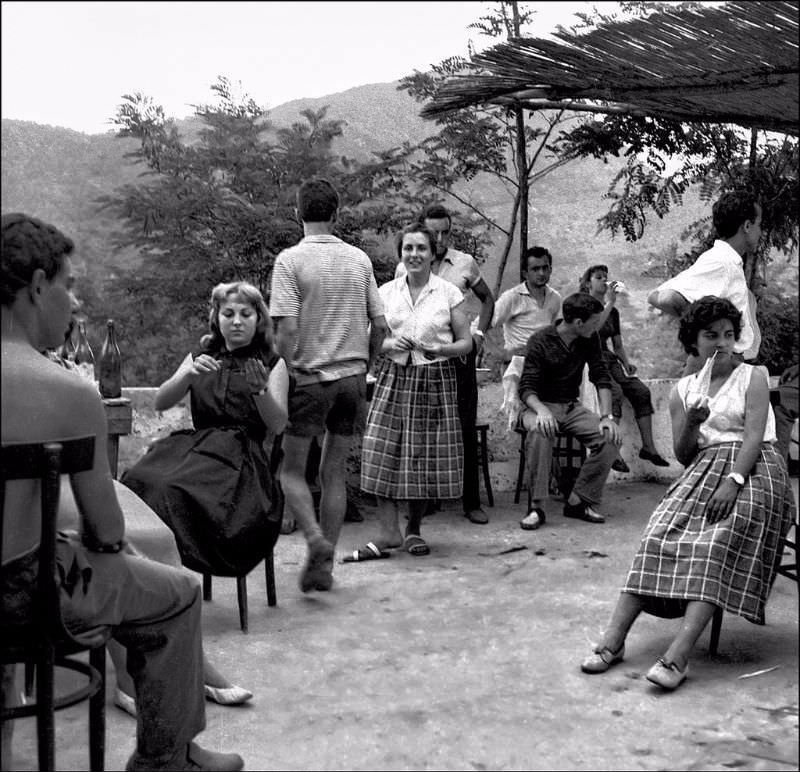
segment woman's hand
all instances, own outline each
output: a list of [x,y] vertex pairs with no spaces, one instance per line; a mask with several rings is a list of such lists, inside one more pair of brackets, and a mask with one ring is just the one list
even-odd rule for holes
[[211,356],[207,354],[201,354],[195,357],[189,370],[189,372],[192,377],[196,377],[210,372],[214,372],[220,370],[221,366],[219,362]]
[[695,405],[687,406],[686,413],[686,423],[688,427],[692,427],[697,426],[706,421],[710,414],[710,410],[707,399]]
[[245,376],[251,393],[255,395],[267,387],[269,373],[261,360],[252,357],[245,360]]
[[427,359],[433,359],[439,356],[443,356],[441,344],[420,344],[417,345],[417,349],[422,352]]
[[708,503],[706,509],[706,518],[709,523],[713,524],[723,519],[729,515],[734,505],[739,492],[740,488],[731,478],[725,478],[714,493]]

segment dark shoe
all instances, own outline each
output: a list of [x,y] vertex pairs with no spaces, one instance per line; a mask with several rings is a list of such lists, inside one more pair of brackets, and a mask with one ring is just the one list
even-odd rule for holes
[[308,556],[306,564],[300,576],[299,583],[301,591],[305,593],[323,586],[328,582],[328,590],[333,579],[330,573],[330,563],[333,559],[334,547],[323,537],[321,536],[308,543]]
[[689,669],[688,662],[683,671],[673,662],[668,664],[663,658],[659,658],[646,674],[646,679],[666,690],[672,691],[682,684],[688,674]]
[[545,522],[546,518],[544,510],[538,507],[534,507],[520,522],[520,527],[524,530],[535,530],[542,526]]
[[581,665],[581,669],[584,673],[595,674],[599,674],[605,672],[612,666],[622,661],[624,656],[624,643],[617,652],[612,652],[609,648],[600,646],[594,650],[594,652],[584,659]]
[[663,467],[668,467],[669,463],[657,453],[651,453],[643,448],[639,453],[639,457],[644,460],[648,461],[656,466]]
[[622,458],[618,457],[612,464],[611,468],[615,471],[622,473],[626,473],[630,472],[630,468]]
[[579,519],[592,523],[605,523],[605,517],[583,502],[573,505],[565,502],[563,513],[565,517]]
[[244,762],[241,756],[237,754],[226,754],[205,750],[194,742],[190,742],[181,757],[173,759],[162,766],[158,766],[145,760],[135,752],[130,758],[126,766],[126,772],[144,772],[148,770],[174,770],[179,772],[200,771],[205,770],[219,772],[238,772],[244,768]]
[[464,513],[464,516],[473,523],[478,524],[487,524],[489,521],[488,517],[481,507],[477,508]]

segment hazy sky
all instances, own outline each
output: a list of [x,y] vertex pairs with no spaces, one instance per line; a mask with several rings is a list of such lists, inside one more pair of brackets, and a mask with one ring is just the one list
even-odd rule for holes
[[[2,117],[34,121],[94,133],[111,130],[108,120],[126,92],[141,91],[163,106],[168,116],[180,118],[193,113],[191,105],[214,102],[210,87],[221,74],[236,82],[261,106],[274,107],[292,99],[324,96],[364,84],[394,81],[416,70],[424,71],[450,55],[466,55],[470,37],[479,50],[491,42],[466,26],[491,11],[492,3],[478,2],[2,2]],[[616,2],[530,2],[525,5],[537,11],[535,33],[543,36],[559,23],[570,25],[575,11],[617,6]]]

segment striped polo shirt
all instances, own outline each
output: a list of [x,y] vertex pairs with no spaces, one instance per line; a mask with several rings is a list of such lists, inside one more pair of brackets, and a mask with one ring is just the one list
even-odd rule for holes
[[368,359],[370,321],[384,314],[370,259],[363,251],[332,235],[306,236],[296,245],[282,251],[276,259],[271,280],[270,315],[274,318],[297,317],[298,331],[297,345],[291,363],[298,385],[335,380],[365,372]]

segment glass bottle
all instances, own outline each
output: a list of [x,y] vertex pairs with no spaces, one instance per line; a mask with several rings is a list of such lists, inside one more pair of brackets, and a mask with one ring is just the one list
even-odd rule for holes
[[121,375],[122,363],[120,350],[116,341],[114,321],[110,318],[107,322],[107,334],[101,350],[99,365],[99,387],[101,396],[105,398],[117,398],[121,396]]
[[78,322],[78,341],[75,352],[74,360],[76,369],[81,376],[94,383],[95,381],[95,359],[86,334],[85,322],[82,320]]
[[76,350],[76,346],[73,340],[73,333],[75,329],[75,322],[71,322],[68,330],[65,334],[64,341],[62,345],[57,352],[60,358],[67,361],[74,362]]

